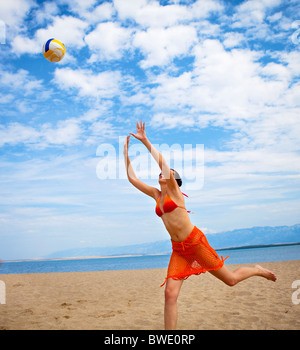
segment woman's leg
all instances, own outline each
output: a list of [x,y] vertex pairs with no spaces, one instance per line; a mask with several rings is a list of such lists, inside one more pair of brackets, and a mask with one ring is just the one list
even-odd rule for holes
[[264,268],[259,265],[254,266],[256,267],[241,267],[232,272],[228,270],[226,266],[223,266],[220,270],[216,271],[210,271],[210,273],[222,281],[226,284],[230,286],[233,286],[242,281],[251,277],[255,276],[259,276],[275,282],[276,278],[275,274],[271,271]]
[[165,329],[168,330],[175,330],[176,328],[178,315],[177,308],[177,301],[179,294],[183,281],[184,280],[175,280],[171,278],[168,278],[166,283],[165,292],[165,309],[164,313],[165,325]]

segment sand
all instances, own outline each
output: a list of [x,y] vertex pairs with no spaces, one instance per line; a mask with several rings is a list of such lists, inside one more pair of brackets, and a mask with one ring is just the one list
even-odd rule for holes
[[[154,269],[152,270],[117,271],[62,273],[0,275],[0,279],[6,284],[6,304],[0,304],[0,330],[78,330],[82,329],[101,330],[163,330],[164,289],[159,286],[164,280],[166,269]],[[292,288],[293,281],[300,280],[300,260],[284,262],[262,263],[261,265],[274,271],[278,278],[276,283],[257,277],[252,278],[232,287],[228,287],[208,273],[197,276],[192,276],[184,282],[178,302],[179,311],[178,330],[205,330],[209,329],[240,330],[300,330],[300,304],[295,303],[300,297],[300,281],[297,288]],[[236,265],[227,265],[229,269],[235,270]],[[294,292],[294,302],[291,300]]]

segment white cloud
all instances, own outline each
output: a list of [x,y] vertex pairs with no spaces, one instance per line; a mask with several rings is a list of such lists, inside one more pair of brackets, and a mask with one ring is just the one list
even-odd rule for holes
[[210,175],[214,177],[231,176],[235,179],[237,174],[241,175],[243,177],[253,174],[253,175],[257,175],[269,173],[284,174],[292,174],[300,172],[300,156],[295,152],[274,152],[268,148],[263,149],[259,149],[236,151],[218,151],[210,149],[205,149],[205,162],[209,169]]
[[4,94],[0,93],[0,103],[3,104],[10,103],[14,100],[14,96],[11,94]]
[[86,20],[90,24],[100,22],[104,20],[110,20],[115,11],[111,2],[109,1],[98,4],[100,2],[96,0],[58,0],[57,2],[59,5],[68,6],[70,12],[82,19]]
[[225,33],[224,37],[225,39],[223,42],[224,47],[229,48],[237,47],[242,45],[244,43],[245,39],[244,35],[240,33],[236,32],[227,32],[229,33]]
[[26,17],[29,11],[32,7],[36,5],[34,0],[16,0],[12,1],[1,1],[0,4],[0,19],[4,21],[6,25],[10,26],[15,28],[21,26],[21,25],[23,21]]
[[85,46],[84,37],[85,29],[87,29],[88,24],[80,19],[70,16],[63,16],[59,17],[54,17],[53,24],[49,26],[45,29],[39,29],[36,33],[36,37],[39,42],[43,43],[50,38],[54,37],[61,41],[68,47],[72,46],[73,47],[79,49]]
[[290,72],[295,78],[300,76],[300,52],[298,51],[293,51],[289,52],[284,52],[280,54],[281,61],[287,64],[287,67]]
[[113,7],[112,3],[107,2],[101,4],[96,7],[91,11],[84,14],[85,19],[90,23],[98,23],[102,21],[109,20],[114,16],[115,10]]
[[60,145],[64,145],[69,146],[77,143],[82,132],[77,122],[73,120],[67,120],[65,121],[59,121],[56,127],[53,127],[49,124],[43,124],[42,126],[34,128],[34,127],[23,125],[19,123],[11,123],[6,126],[0,126],[0,145],[2,146],[6,144],[13,145],[21,144],[22,143],[33,148],[44,148],[53,145],[59,146]]
[[[221,43],[217,40],[206,40],[194,47],[193,53],[195,57],[194,70],[188,73],[184,73],[178,77],[173,77],[163,74],[153,81],[160,86],[151,89],[154,100],[155,108],[175,109],[185,106],[189,106],[193,112],[211,113],[214,120],[216,114],[220,114],[225,117],[233,120],[236,118],[244,118],[245,114],[250,117],[252,111],[247,110],[250,106],[252,108],[262,100],[261,92],[266,93],[264,83],[258,74],[259,64],[255,61],[261,55],[249,50],[240,50],[226,51]],[[218,123],[224,125],[224,120],[218,117]],[[276,96],[269,96],[270,100]],[[241,117],[240,110],[244,111]]]
[[236,14],[232,17],[234,22],[233,27],[251,27],[256,26],[262,24],[266,16],[267,11],[271,9],[280,5],[281,0],[249,0],[240,4],[237,8]]
[[105,120],[99,120],[92,122],[88,128],[88,135],[85,140],[85,145],[95,145],[101,141],[105,140],[109,140],[111,141],[117,139],[118,135],[117,130],[118,130],[113,124],[113,123],[108,120],[103,119]]
[[287,66],[277,63],[271,62],[262,67],[261,72],[264,75],[270,78],[270,79],[277,80],[290,81],[292,75],[290,71]]
[[21,35],[17,35],[12,42],[12,47],[14,52],[20,55],[27,53],[32,54],[42,53],[42,46],[37,40],[28,38]]
[[204,18],[208,17],[211,13],[220,13],[224,11],[224,6],[222,2],[214,0],[198,0],[194,3],[193,3],[190,9],[190,12],[194,19]]
[[112,98],[120,93],[119,88],[119,84],[121,79],[121,75],[118,71],[112,72],[108,71],[96,73],[90,70],[84,70],[80,69],[76,70],[72,70],[71,68],[57,68],[54,73],[54,78],[53,82],[62,89],[70,90],[74,89],[78,90],[80,96],[84,96],[102,98]]
[[45,124],[43,125],[40,132],[40,136],[42,137],[42,145],[44,142],[45,146],[52,145],[63,145],[70,146],[75,144],[79,142],[82,132],[82,130],[79,124],[79,121],[75,119],[67,119],[69,120],[59,121],[54,129],[51,125]]
[[246,123],[239,129],[240,133],[236,135],[236,142],[233,141],[233,145],[241,149],[262,149],[266,148],[275,152],[295,152],[300,150],[299,139],[298,135],[300,131],[299,115],[298,108],[286,108],[279,105],[277,107],[265,108],[265,113],[261,113],[253,123]]
[[[26,145],[28,149],[38,149],[42,150],[53,146],[58,147],[64,146],[69,147],[80,144],[85,146],[96,145],[99,141],[116,139],[118,128],[115,127],[109,119],[104,117],[102,112],[91,110],[79,118],[71,118],[64,120],[59,120],[56,124],[46,123],[41,124],[34,127],[29,125],[24,125],[18,122],[12,123],[8,123],[8,125],[0,125],[0,148],[4,145],[15,145],[22,144]],[[30,106],[25,105],[17,107],[21,110],[24,108],[30,108]]]
[[29,126],[25,126],[19,123],[10,123],[9,125],[5,127],[0,125],[0,146],[2,146],[6,144],[15,145],[19,143],[26,143],[28,144],[37,142],[39,138],[39,134],[34,128]]
[[[264,104],[276,104],[278,99],[287,87],[287,79],[290,76],[283,66],[280,65],[276,66],[276,78],[272,80],[270,74],[265,80],[261,73],[266,74],[271,71],[275,72],[274,67],[263,68],[258,61],[261,56],[260,52],[251,51],[247,49],[237,49],[230,51],[226,51],[220,42],[216,40],[206,40],[201,44],[196,46],[194,50],[195,58],[195,68],[191,76],[190,82],[190,86],[186,86],[186,95],[183,90],[180,101],[177,95],[171,102],[171,94],[169,97],[169,105],[173,103],[184,105],[184,102],[193,107],[199,108],[199,110],[221,114],[225,117],[234,122],[236,118],[252,118],[262,111]],[[168,77],[168,86],[172,86],[179,79]],[[156,95],[159,100],[160,92],[164,92],[165,84],[159,88]]]
[[195,125],[195,121],[192,115],[182,115],[180,116],[172,115],[164,113],[158,113],[153,116],[153,117],[151,121],[151,126],[155,128],[159,128],[162,127],[167,129],[171,129],[183,127],[186,129]]
[[19,92],[26,96],[36,92],[36,91],[44,89],[42,87],[43,81],[34,79],[30,74],[29,71],[23,69],[19,69],[16,73],[10,72],[3,69],[2,70],[0,78],[0,82],[2,85]]
[[123,19],[130,18],[135,20],[139,24],[145,27],[157,27],[168,26],[176,24],[180,21],[185,19],[190,15],[185,6],[171,5],[166,6],[162,6],[156,1],[142,1],[130,0],[125,2],[121,0],[115,0],[114,3],[116,8],[118,12],[119,17]]
[[97,0],[58,0],[59,3],[63,5],[67,5],[68,6],[70,11],[82,17],[88,12],[92,11],[95,4],[96,4]]
[[130,19],[134,20],[138,24],[147,28],[165,27],[177,25],[186,21],[203,19],[213,12],[220,11],[224,8],[218,1],[208,0],[198,0],[189,6],[176,4],[164,5],[165,6],[160,5],[158,1],[154,0],[114,0],[114,6],[118,12],[118,16],[123,20]]
[[54,38],[60,41],[66,45],[67,51],[71,49],[75,50],[80,49],[85,46],[84,37],[88,24],[80,19],[70,16],[64,16],[66,15],[60,17],[56,16],[53,17],[53,23],[46,28],[41,28],[36,31],[34,37],[31,39],[24,35],[20,35],[16,36],[12,42],[12,51],[19,55],[26,53],[33,54],[41,53],[43,45],[49,38]]
[[59,15],[59,8],[57,3],[53,2],[44,2],[43,4],[36,9],[35,13],[35,17],[34,17],[38,24],[41,25],[45,23],[50,23],[48,22],[53,21],[54,16]]
[[267,18],[269,22],[274,23],[272,22],[276,22],[281,19],[282,19],[282,12],[278,12],[272,15],[268,16],[268,18]]
[[280,7],[282,0],[276,0],[272,1],[266,0],[250,0],[243,2],[235,8],[235,12],[232,17],[232,28],[237,28],[245,33],[245,40],[249,41],[260,40],[267,42],[278,42],[278,40],[284,40],[287,36],[288,24],[285,17],[280,20],[278,24],[273,21],[279,21],[280,17],[276,13]]
[[148,68],[156,65],[161,66],[165,66],[176,57],[182,55],[187,56],[190,49],[197,39],[197,31],[191,26],[186,26],[181,25],[175,26],[166,29],[154,28],[149,29],[146,31],[141,31],[137,32],[134,38],[133,44],[142,51],[146,58],[139,63],[143,68]]
[[[299,147],[296,134],[300,132],[300,125],[298,117],[299,99],[299,84],[295,79],[299,74],[299,66],[298,53],[294,52],[282,55],[282,62],[262,64],[260,60],[263,56],[263,52],[253,51],[246,49],[235,49],[227,52],[218,40],[206,40],[194,48],[195,61],[193,71],[186,72],[178,76],[171,76],[165,73],[152,78],[153,87],[149,94],[152,99],[155,113],[152,119],[152,126],[158,128],[172,129],[181,126],[200,128],[207,127],[211,125],[231,130],[233,134],[231,141],[227,142],[225,146],[240,149],[270,148],[280,152],[297,151]],[[181,118],[182,114],[188,117]]]
[[130,42],[131,30],[127,28],[121,27],[119,24],[111,22],[104,22],[106,23],[101,23],[91,32],[85,37],[85,41],[88,45],[92,52],[97,52],[93,57],[93,62],[98,58],[106,60],[115,59],[119,59],[122,57],[123,51],[130,48]]

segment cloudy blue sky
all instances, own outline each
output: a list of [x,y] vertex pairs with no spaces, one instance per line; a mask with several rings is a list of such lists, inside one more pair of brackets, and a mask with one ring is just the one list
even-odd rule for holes
[[[180,168],[185,183],[182,190],[189,195],[185,206],[193,211],[192,222],[207,233],[216,233],[232,229],[259,226],[293,225],[300,222],[300,82],[300,4],[298,0],[248,0],[240,1],[198,0],[116,0],[110,1],[88,0],[13,0],[0,3],[0,259],[38,258],[56,251],[74,248],[125,245],[168,239],[161,221],[154,213],[154,201],[140,193],[125,180],[122,164],[122,139],[130,132],[134,132],[137,119],[146,121],[147,134],[151,142],[169,151],[170,160]],[[132,140],[130,153],[137,172],[147,183],[156,186],[158,170],[136,140]],[[43,42],[53,37],[65,43],[67,54],[61,63],[49,63],[41,53]]]

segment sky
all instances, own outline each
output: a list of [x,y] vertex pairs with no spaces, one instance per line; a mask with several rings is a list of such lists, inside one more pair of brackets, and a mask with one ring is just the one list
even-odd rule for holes
[[[300,4],[298,0],[246,0],[242,1],[196,0],[116,0],[110,1],[88,0],[20,0],[0,2],[0,260],[40,258],[57,251],[76,248],[131,245],[169,239],[160,218],[154,214],[155,202],[135,189],[125,178],[122,152],[124,137],[135,130],[137,120],[145,120],[147,136],[181,174],[183,181],[182,191],[187,194],[186,207],[193,212],[191,221],[206,233],[218,233],[239,228],[290,225],[300,223],[300,18]],[[136,174],[147,184],[158,187],[159,169],[140,142],[131,138],[129,152]],[[66,46],[66,55],[60,63],[49,63],[42,55],[42,46],[50,37],[59,40]]]

